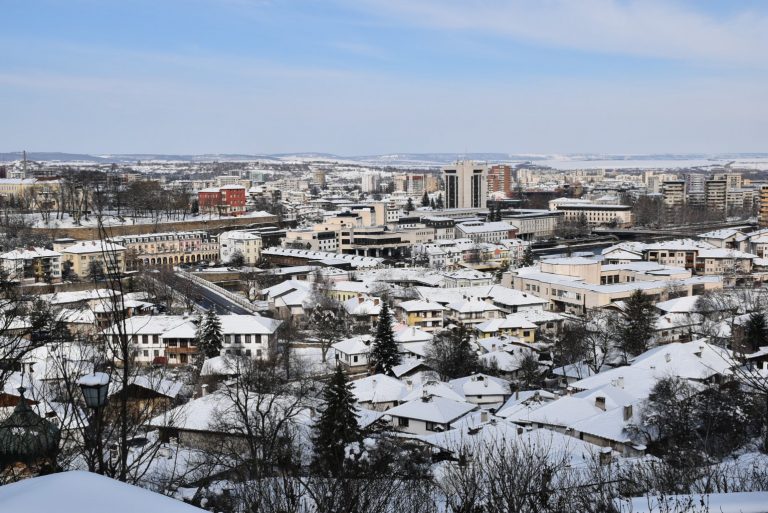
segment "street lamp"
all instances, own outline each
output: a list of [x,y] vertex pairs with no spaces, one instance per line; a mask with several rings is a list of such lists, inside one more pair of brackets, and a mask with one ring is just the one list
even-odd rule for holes
[[[93,411],[88,427],[86,438],[87,445],[91,448],[95,450],[98,460],[97,470],[99,474],[104,474],[104,464],[103,443],[101,433],[101,419],[103,408],[107,402],[110,379],[110,374],[99,372],[94,372],[91,374],[87,374],[81,377],[78,383],[80,387],[87,407]],[[93,471],[94,469],[91,461],[89,461],[90,470]]]
[[110,378],[109,374],[98,372],[82,376],[78,382],[83,394],[86,405],[89,409],[97,410],[105,405],[107,400]]

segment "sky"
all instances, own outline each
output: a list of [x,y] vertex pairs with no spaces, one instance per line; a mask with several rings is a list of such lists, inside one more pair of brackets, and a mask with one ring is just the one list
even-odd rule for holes
[[620,154],[768,152],[768,2],[739,0],[21,0],[0,0],[0,151],[54,151],[96,153],[249,153],[328,152],[346,156],[414,152],[501,152],[523,154],[608,153]]

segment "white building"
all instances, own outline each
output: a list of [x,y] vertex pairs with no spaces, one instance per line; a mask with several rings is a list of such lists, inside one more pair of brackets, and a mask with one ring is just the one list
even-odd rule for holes
[[49,282],[61,280],[61,254],[55,251],[34,247],[36,248],[18,249],[0,255],[0,264],[9,281],[18,281]]
[[487,165],[470,161],[459,161],[443,169],[443,176],[445,183],[445,207],[449,209],[458,208],[485,208],[487,200]]
[[255,265],[260,258],[262,245],[262,240],[260,235],[246,231],[228,231],[219,234],[219,244],[220,258],[223,263],[229,262],[235,255],[239,254],[243,256],[245,265]]

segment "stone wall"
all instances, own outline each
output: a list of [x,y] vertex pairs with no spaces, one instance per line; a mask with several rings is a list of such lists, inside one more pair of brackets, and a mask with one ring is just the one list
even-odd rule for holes
[[[251,227],[268,224],[280,224],[276,215],[255,217],[238,217],[210,220],[201,218],[192,220],[169,222],[138,224],[130,224],[104,227],[108,237],[113,237],[125,235],[138,235],[150,233],[192,231],[198,230],[211,231]],[[37,228],[30,229],[34,233],[44,235],[54,239],[69,237],[79,240],[90,240],[100,238],[99,229],[95,227],[84,227]]]

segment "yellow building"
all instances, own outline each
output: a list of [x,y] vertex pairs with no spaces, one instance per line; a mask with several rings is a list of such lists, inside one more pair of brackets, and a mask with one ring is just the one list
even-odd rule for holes
[[416,327],[428,333],[432,333],[442,328],[443,324],[443,315],[444,307],[438,303],[416,300],[402,302],[398,306],[398,318],[409,327]]
[[125,256],[126,248],[120,245],[109,242],[99,240],[97,241],[81,241],[65,248],[60,251],[62,256],[62,267],[66,261],[71,263],[71,271],[81,278],[90,278],[90,270],[99,266],[104,273],[121,274],[125,271]]

